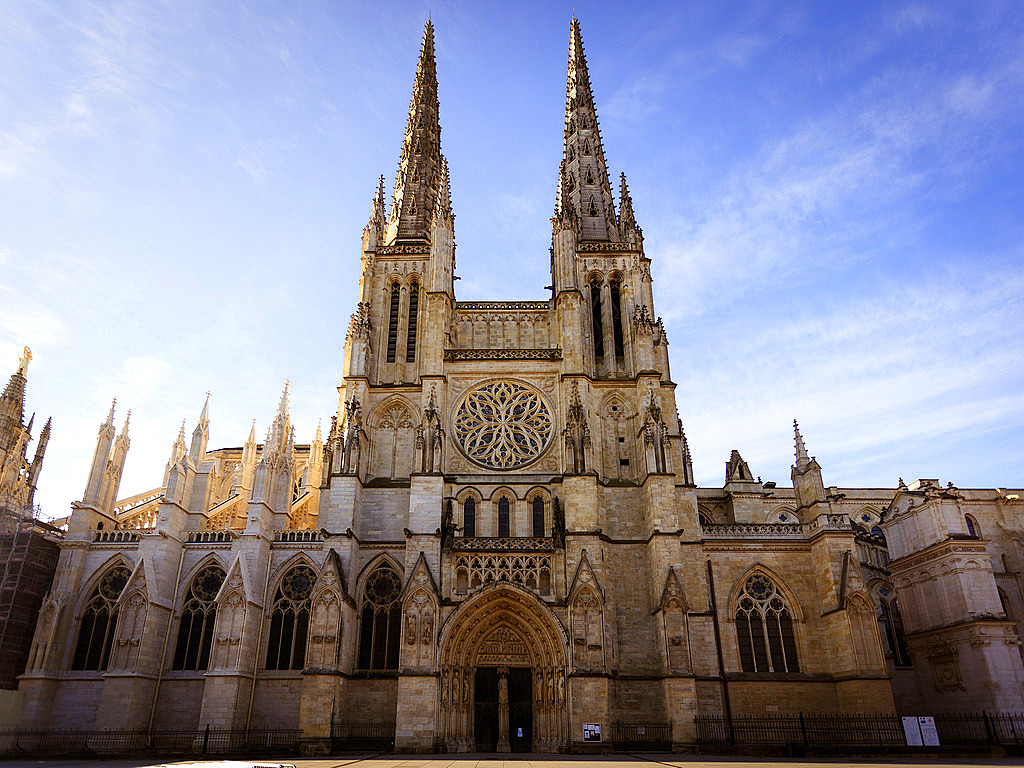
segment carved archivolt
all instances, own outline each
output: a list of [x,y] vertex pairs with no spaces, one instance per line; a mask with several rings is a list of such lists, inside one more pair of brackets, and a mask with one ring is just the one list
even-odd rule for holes
[[446,620],[440,635],[441,700],[439,710],[439,733],[450,751],[472,751],[475,747],[474,720],[474,678],[476,667],[530,667],[533,681],[534,748],[541,751],[555,751],[566,743],[566,678],[565,633],[558,620],[536,597],[518,587],[503,583],[486,587],[464,603]]
[[457,443],[464,454],[474,462],[490,469],[503,470],[519,468],[537,459],[547,447],[553,430],[553,421],[551,411],[538,391],[530,386],[512,380],[498,380],[481,385],[469,391],[458,404],[454,419],[454,431]]

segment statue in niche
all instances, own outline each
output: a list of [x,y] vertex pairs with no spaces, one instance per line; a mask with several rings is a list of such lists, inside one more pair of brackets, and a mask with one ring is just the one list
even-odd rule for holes
[[552,534],[554,541],[554,545],[556,549],[564,549],[565,545],[565,536],[566,532],[565,519],[559,499],[555,496],[552,501]]

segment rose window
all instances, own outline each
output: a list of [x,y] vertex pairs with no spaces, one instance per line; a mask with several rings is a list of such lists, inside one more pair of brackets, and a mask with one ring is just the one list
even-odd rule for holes
[[538,458],[546,446],[552,433],[552,418],[548,408],[537,391],[525,385],[511,381],[496,381],[481,386],[471,391],[458,406],[454,421],[454,431],[458,445],[470,459],[491,469],[506,470],[518,468]]

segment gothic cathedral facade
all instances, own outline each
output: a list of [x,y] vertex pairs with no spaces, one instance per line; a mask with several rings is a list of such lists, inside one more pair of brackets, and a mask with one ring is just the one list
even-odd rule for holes
[[447,163],[442,155],[432,25],[426,27],[391,207],[380,182],[362,238],[359,301],[347,333],[338,412],[327,435],[296,445],[285,390],[262,445],[253,432],[241,448],[209,448],[209,399],[189,442],[178,434],[160,488],[119,498],[119,478],[128,446],[127,425],[117,434],[113,408],[103,424],[84,496],[73,508],[55,582],[42,609],[22,687],[21,727],[148,728],[300,727],[311,745],[344,724],[390,723],[398,750],[565,750],[582,741],[585,724],[669,723],[677,746],[694,743],[696,713],[784,711],[863,712],[902,709],[1021,709],[1023,676],[1013,612],[1022,617],[1017,544],[993,536],[1021,511],[1015,494],[960,490],[925,480],[895,489],[828,489],[797,428],[791,490],[760,482],[736,451],[727,463],[724,487],[697,489],[669,372],[668,340],[652,299],[652,266],[623,175],[617,201],[613,195],[578,23],[570,33],[563,156],[552,223],[550,299],[543,301],[456,301],[454,287],[455,245]]

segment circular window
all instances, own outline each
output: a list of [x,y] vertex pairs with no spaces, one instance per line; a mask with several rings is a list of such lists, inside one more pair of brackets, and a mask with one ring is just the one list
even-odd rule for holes
[[519,468],[537,459],[548,445],[552,432],[553,422],[550,411],[538,391],[518,382],[503,380],[485,384],[475,388],[465,395],[457,407],[454,422],[456,442],[465,455],[476,463],[491,469],[506,470]]
[[390,568],[379,568],[368,577],[365,589],[365,596],[371,602],[379,606],[387,606],[398,599],[401,588],[401,584],[396,574]]
[[112,569],[103,576],[99,585],[99,592],[106,598],[110,600],[116,600],[120,595],[127,583],[131,573],[127,567],[119,566]]
[[314,572],[308,566],[297,566],[288,572],[282,581],[281,590],[286,597],[295,601],[302,601],[309,598],[315,578]]

